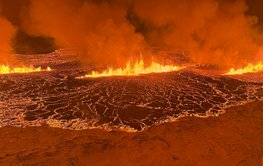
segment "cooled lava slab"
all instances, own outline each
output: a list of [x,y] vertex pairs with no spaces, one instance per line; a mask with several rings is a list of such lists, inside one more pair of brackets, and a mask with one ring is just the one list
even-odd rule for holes
[[229,107],[243,104],[247,102],[255,100],[259,97],[256,92],[263,87],[263,83],[250,83],[224,77],[209,77],[190,72],[183,71],[177,72],[154,74],[131,77],[110,77],[98,78],[74,79],[81,71],[73,70],[64,71],[56,70],[49,73],[39,73],[4,75],[0,75],[0,126],[12,125],[15,126],[38,126],[44,124],[49,124],[50,126],[71,129],[80,129],[95,128],[133,130],[140,131],[154,125],[168,121],[172,121],[179,117],[186,116],[216,116],[222,113],[224,109]]

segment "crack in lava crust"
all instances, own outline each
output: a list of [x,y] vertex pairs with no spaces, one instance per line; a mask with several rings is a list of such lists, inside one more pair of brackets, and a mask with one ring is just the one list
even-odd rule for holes
[[208,77],[185,71],[166,73],[145,75],[137,77],[123,77],[88,79],[74,79],[74,76],[78,75],[80,71],[69,70],[67,71],[55,71],[48,73],[17,75],[6,75],[0,76],[0,127],[9,125],[25,127],[26,126],[39,126],[45,124],[55,127],[78,130],[92,128],[102,128],[110,130],[141,131],[150,127],[164,122],[171,121],[183,116],[200,116],[198,117],[216,116],[224,112],[223,110],[229,107],[243,104],[257,99],[256,93],[257,89],[263,88],[263,84],[257,83],[248,83],[225,77]]

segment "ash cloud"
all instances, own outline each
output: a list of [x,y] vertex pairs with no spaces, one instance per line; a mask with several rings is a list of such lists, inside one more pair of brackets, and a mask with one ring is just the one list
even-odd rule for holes
[[257,17],[248,14],[248,6],[244,0],[166,0],[69,0],[22,0],[27,2],[22,5],[19,14],[19,21],[15,21],[20,30],[32,36],[44,36],[54,38],[57,45],[61,47],[78,48],[82,51],[78,59],[84,63],[91,63],[97,65],[122,65],[132,58],[140,56],[140,52],[148,52],[152,46],[174,49],[178,49],[189,52],[188,56],[194,63],[211,64],[222,66],[241,66],[254,61],[262,59],[262,49],[260,49],[262,42],[262,35],[259,30]]

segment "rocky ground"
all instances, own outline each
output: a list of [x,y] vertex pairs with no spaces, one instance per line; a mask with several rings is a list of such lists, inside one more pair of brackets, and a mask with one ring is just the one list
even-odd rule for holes
[[157,126],[152,127],[142,132],[131,133],[116,131],[108,132],[104,130],[84,130],[80,131],[66,130],[46,126],[42,127],[29,127],[25,128],[7,127],[0,128],[0,165],[94,165],[194,165],[215,165],[261,166],[263,161],[263,101],[257,101],[242,106],[231,108],[224,114],[218,117],[201,118],[191,117],[182,118],[173,123],[167,123]]

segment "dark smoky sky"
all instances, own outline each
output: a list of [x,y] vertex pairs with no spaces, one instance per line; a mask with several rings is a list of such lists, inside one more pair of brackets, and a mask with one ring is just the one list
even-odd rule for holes
[[[15,25],[19,24],[20,15],[21,9],[22,8],[30,3],[29,0],[1,0],[4,7],[2,10],[3,14],[8,17],[9,20],[13,22],[11,23],[17,24]],[[248,6],[248,14],[254,15],[258,17],[260,23],[263,24],[263,1],[261,0],[245,0]],[[11,11],[13,12],[10,12]]]
[[261,33],[263,25],[263,1],[259,0],[150,0],[34,0],[0,0],[0,52],[5,52],[0,55],[0,63],[9,62],[13,57],[7,55],[8,50],[23,54],[40,53],[47,53],[61,47],[67,47],[78,48],[83,51],[78,59],[84,63],[92,63],[98,65],[124,65],[126,61],[143,53],[148,54],[151,47],[155,46],[174,49],[180,49],[188,51],[190,59],[194,62],[199,63],[206,63],[220,65],[226,65],[239,66],[254,61],[262,59],[263,52],[262,45],[263,38]]
[[246,2],[248,6],[248,14],[254,15],[258,17],[259,22],[262,26],[263,22],[263,1],[261,0],[246,0]]

